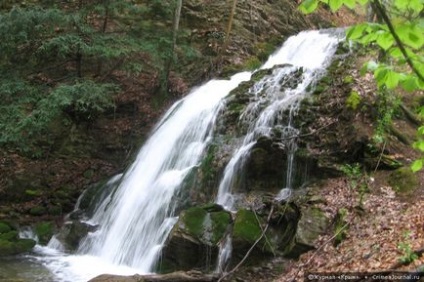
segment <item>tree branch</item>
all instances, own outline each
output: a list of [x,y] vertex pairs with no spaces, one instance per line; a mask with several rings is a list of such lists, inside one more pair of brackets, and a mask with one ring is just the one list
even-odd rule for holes
[[382,5],[379,0],[374,0],[372,1],[374,8],[375,6],[376,11],[387,25],[389,29],[390,32],[394,38],[396,42],[406,61],[413,71],[421,81],[424,81],[424,77],[417,69],[408,55],[406,50],[401,40],[397,34],[386,12],[384,7]]

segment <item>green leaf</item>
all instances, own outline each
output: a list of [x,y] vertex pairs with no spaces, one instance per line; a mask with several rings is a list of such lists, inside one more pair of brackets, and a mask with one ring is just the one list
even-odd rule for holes
[[422,152],[424,152],[424,140],[418,140],[420,141],[416,141],[413,145],[413,147],[421,151]]
[[364,24],[360,24],[350,27],[347,31],[347,38],[351,40],[354,40],[360,38],[363,34],[368,25],[367,23],[362,23]]
[[385,85],[386,85],[388,89],[393,89],[397,87],[399,83],[400,78],[400,74],[394,71],[390,70],[387,73],[385,80]]
[[386,77],[389,70],[385,67],[378,67],[374,72],[374,76],[376,80],[378,86],[380,87],[384,85],[386,80]]
[[394,43],[394,39],[390,32],[386,32],[384,33],[379,35],[376,41],[379,46],[384,50],[388,50]]
[[409,46],[412,48],[416,49],[420,49],[423,47],[424,43],[424,36],[422,30],[418,26],[410,24],[411,23],[404,23],[406,24],[401,24],[395,27],[395,31],[404,44]]
[[356,1],[354,0],[344,0],[344,5],[345,5],[350,9],[354,9],[356,5]]
[[424,164],[423,159],[418,159],[420,160],[416,160],[412,163],[411,168],[413,172],[416,172],[422,169],[423,165]]
[[329,0],[329,4],[330,8],[333,12],[337,11],[343,4],[343,0]]
[[389,51],[389,55],[395,59],[403,58],[403,55],[400,49],[401,48],[396,47],[394,48],[393,48]]
[[363,6],[369,2],[369,0],[357,0],[358,3]]
[[318,5],[318,0],[304,0],[306,1],[302,1],[301,5],[299,7],[300,11],[305,14],[309,14],[313,12],[317,9]]
[[409,76],[407,78],[400,82],[401,85],[403,89],[409,92],[412,92],[418,89],[417,77]]
[[419,133],[417,134],[424,135],[424,126],[420,126],[422,127],[419,127],[417,131]]
[[401,10],[405,10],[406,9],[408,5],[408,1],[402,0],[394,0],[394,5],[397,9]]

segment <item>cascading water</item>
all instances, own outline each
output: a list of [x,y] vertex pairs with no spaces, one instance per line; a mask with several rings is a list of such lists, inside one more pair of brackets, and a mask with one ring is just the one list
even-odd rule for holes
[[[300,101],[308,94],[307,89],[322,76],[337,48],[340,39],[340,32],[335,32],[339,35],[331,33],[323,33],[319,31],[307,31],[291,37],[286,41],[281,49],[271,56],[261,69],[271,68],[277,65],[288,64],[274,69],[272,75],[266,76],[252,87],[249,91],[251,95],[250,103],[241,115],[241,122],[248,125],[248,130],[241,145],[233,154],[224,171],[217,195],[216,202],[231,211],[237,210],[236,202],[239,197],[231,191],[236,183],[235,179],[242,173],[246,159],[259,137],[270,136],[273,129],[279,129],[281,133],[281,144],[287,155],[286,187],[281,190],[276,199],[280,201],[289,197],[291,193],[294,168],[294,155],[297,148],[296,139],[300,131],[292,126],[292,120]],[[226,237],[225,242],[220,249],[217,265],[217,272],[222,272],[231,252],[231,237]],[[282,113],[287,110],[289,111],[287,119],[283,120]],[[293,82],[298,84],[294,87],[290,87]],[[296,78],[300,71],[302,76]]]
[[[128,275],[136,273],[148,273],[152,271],[164,242],[176,221],[174,211],[178,204],[175,200],[185,178],[192,169],[199,165],[205,149],[211,139],[215,121],[222,105],[222,99],[241,82],[250,79],[252,73],[244,72],[235,75],[229,80],[213,80],[195,89],[187,96],[174,104],[154,130],[150,138],[140,151],[135,161],[122,178],[118,187],[97,206],[92,217],[87,222],[99,226],[98,230],[90,234],[81,244],[78,255],[67,255],[60,251],[53,251],[47,247],[39,248],[35,251],[45,256],[41,260],[55,275],[55,281],[84,281],[103,273],[112,273]],[[259,136],[267,135],[274,126],[281,122],[277,115],[284,109],[288,109],[298,102],[305,95],[305,89],[317,78],[328,63],[336,48],[338,38],[329,32],[307,31],[288,39],[281,49],[272,56],[262,68],[271,68],[276,65],[288,63],[294,66],[274,70],[273,76],[259,82],[252,91],[252,101],[243,115],[243,120],[250,124],[248,133],[239,149],[235,151],[233,157],[227,166],[220,185],[216,201],[229,209],[233,209],[231,188],[234,181],[234,176],[243,165],[243,160],[247,155]],[[302,80],[295,89],[280,91],[281,81],[296,72],[299,67],[303,68]],[[231,240],[223,242],[220,254],[220,266],[224,264],[229,255],[231,247]],[[287,122],[285,131],[297,135],[296,131]],[[294,139],[292,134],[284,138],[288,140]],[[289,178],[286,185],[291,186]],[[283,146],[290,146],[288,142]]]
[[229,80],[213,80],[195,90],[185,98],[178,102],[168,111],[138,155],[136,160],[124,176],[121,184],[111,198],[107,198],[97,209],[90,221],[100,225],[100,229],[87,239],[80,248],[81,252],[100,257],[116,264],[122,264],[130,266],[144,273],[150,272],[156,261],[158,253],[168,234],[175,223],[174,210],[176,203],[172,201],[185,177],[191,169],[198,165],[204,150],[210,140],[214,122],[220,107],[220,100],[242,81],[249,79],[251,74],[246,72],[235,75]]
[[[241,116],[242,122],[248,125],[248,130],[241,145],[234,153],[225,169],[219,188],[216,202],[229,210],[234,210],[234,201],[238,197],[231,192],[237,176],[243,168],[243,164],[259,137],[271,135],[272,130],[279,127],[281,131],[281,143],[287,154],[286,188],[292,188],[292,182],[294,155],[297,147],[295,140],[298,134],[298,130],[292,126],[292,117],[300,102],[308,93],[307,88],[311,86],[324,72],[336,50],[340,37],[329,31],[307,31],[291,37],[286,41],[281,49],[271,56],[261,69],[270,68],[277,65],[282,65],[282,67],[276,68],[271,75],[265,77],[250,89],[251,101]],[[282,113],[289,109],[288,120],[283,120]],[[292,81],[296,81],[296,87],[291,87]],[[302,77],[296,79],[300,72]]]

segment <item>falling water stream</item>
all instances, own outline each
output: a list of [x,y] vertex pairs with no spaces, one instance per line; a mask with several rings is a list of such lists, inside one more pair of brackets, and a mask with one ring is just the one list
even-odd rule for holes
[[[27,257],[47,267],[51,274],[42,281],[86,281],[102,273],[110,273],[126,275],[152,272],[162,247],[178,216],[175,212],[177,205],[175,199],[180,192],[181,185],[187,175],[200,164],[204,152],[212,138],[215,121],[224,104],[223,99],[243,81],[249,80],[252,72],[243,72],[235,75],[228,80],[212,80],[201,86],[194,89],[184,98],[174,104],[163,117],[139,152],[133,164],[120,179],[118,187],[100,203],[96,207],[93,215],[87,222],[100,227],[81,243],[77,254],[71,255],[64,253],[57,242],[53,241],[47,246],[37,246],[34,250],[35,254]],[[284,109],[294,110],[296,104],[307,94],[305,89],[321,76],[336,49],[339,39],[333,31],[306,31],[289,38],[279,50],[269,58],[262,68],[271,68],[276,65],[289,64],[293,66],[275,69],[272,77],[268,76],[263,80],[257,83],[251,91],[252,101],[242,116],[243,121],[249,124],[249,129],[241,145],[234,153],[224,172],[216,201],[231,211],[234,207],[232,189],[233,177],[243,165],[243,160],[258,138],[270,134],[271,129],[281,123],[277,115]],[[280,91],[280,82],[294,72],[300,67],[304,68],[302,77],[296,88]],[[283,127],[283,139],[291,140],[297,132],[288,121]],[[223,247],[220,259],[225,260],[231,252]],[[295,143],[285,142],[282,146],[291,147],[292,153],[296,148]],[[290,170],[287,174],[287,187],[291,188],[291,174]],[[225,247],[230,248],[232,242],[226,242]],[[289,162],[293,163],[293,153]]]

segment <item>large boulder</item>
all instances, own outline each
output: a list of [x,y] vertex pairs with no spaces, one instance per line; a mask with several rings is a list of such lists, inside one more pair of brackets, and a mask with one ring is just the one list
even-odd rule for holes
[[[273,203],[259,210],[240,209],[237,213],[235,217],[232,235],[233,239],[233,254],[232,263],[237,262],[244,257],[251,248],[252,250],[249,257],[249,261],[256,262],[263,258],[278,254],[283,255],[288,254],[294,246],[294,242],[297,226],[300,216],[300,212],[296,205],[289,203]],[[255,243],[255,247],[252,249]]]
[[162,259],[159,268],[159,272],[169,272],[179,270],[199,269],[207,271],[214,269],[216,263],[219,250],[219,244],[224,238],[228,227],[232,221],[230,213],[226,211],[219,205],[212,204],[204,206],[190,208],[181,212],[180,216],[169,237],[163,250]]

